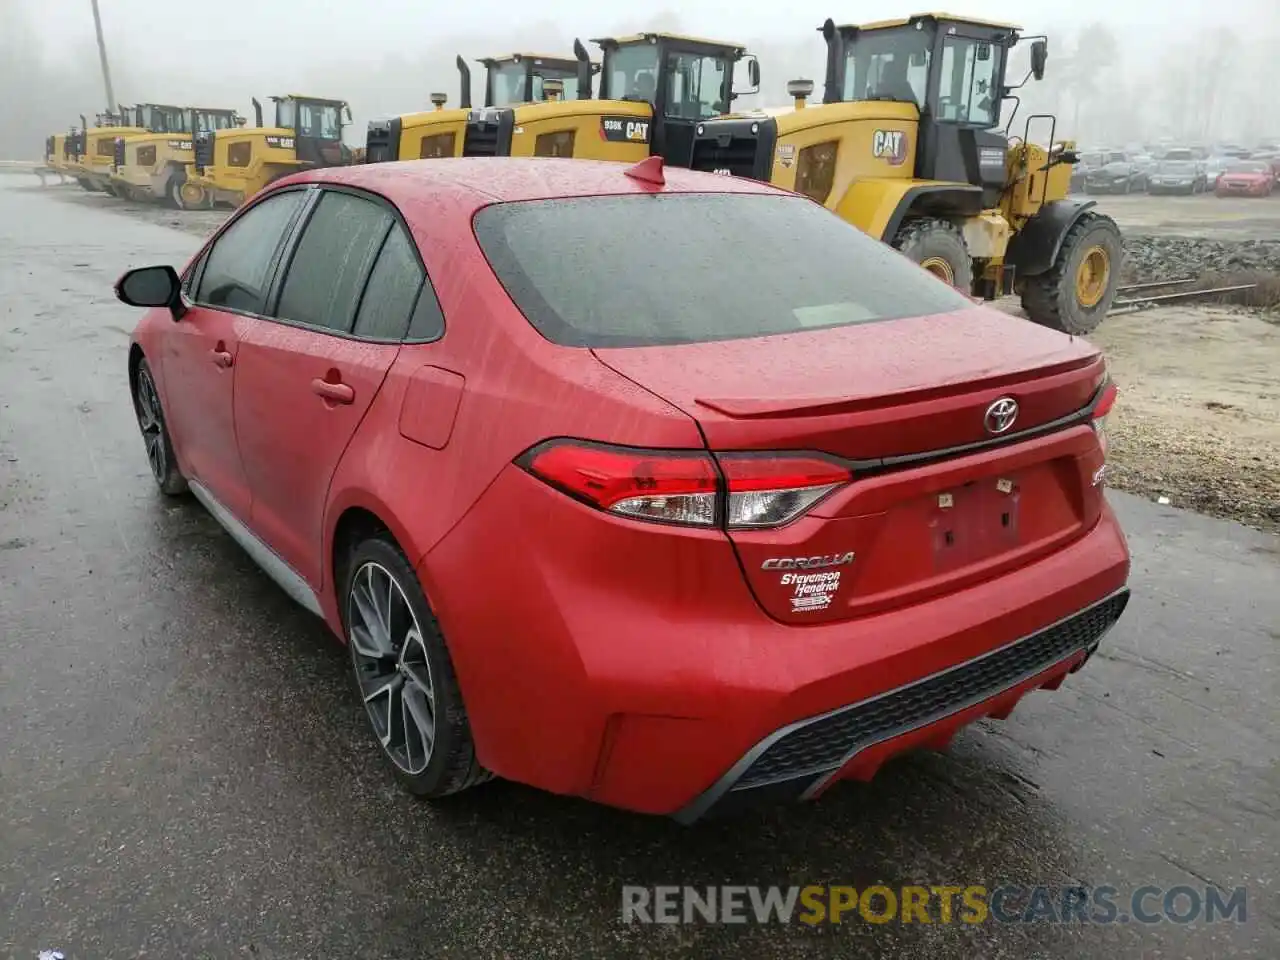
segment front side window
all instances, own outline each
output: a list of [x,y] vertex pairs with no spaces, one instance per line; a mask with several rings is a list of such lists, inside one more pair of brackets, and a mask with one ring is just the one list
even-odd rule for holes
[[276,102],[276,127],[284,129],[296,129],[297,117],[297,104],[292,99],[286,99]]
[[561,80],[563,84],[562,100],[573,100],[577,98],[578,92],[578,81],[576,72],[544,67],[536,67],[532,77],[533,87],[533,101],[543,101],[547,99],[543,89],[543,80],[552,78]]
[[197,131],[207,131],[229,129],[233,126],[231,113],[223,112],[197,111],[196,116]]
[[302,102],[298,106],[298,124],[296,130],[298,136],[316,139],[333,140],[339,139],[341,134],[339,119],[339,109],[336,105]]
[[665,116],[696,120],[708,119],[728,112],[726,97],[726,77],[732,78],[732,66],[726,58],[686,53],[672,53],[667,56],[667,91]]
[[[474,219],[475,234],[495,273],[519,309],[544,337],[559,344],[587,347],[658,345],[737,339],[972,309],[969,298],[805,197],[746,194],[671,194],[650,196],[606,196],[497,204],[482,209]],[[547,237],[575,237],[573,258]]]
[[275,313],[279,318],[302,324],[350,333],[361,291],[394,219],[385,207],[364,198],[344,193],[325,191],[308,222],[291,260]]
[[206,259],[195,300],[207,306],[257,314],[262,314],[274,263],[285,235],[302,205],[305,191],[294,190],[273,195],[251,207],[231,224],[215,242]]
[[608,98],[656,103],[659,56],[656,44],[635,43],[608,51],[604,68]]
[[501,107],[524,102],[527,67],[525,63],[508,62],[490,67],[490,78],[492,101],[489,106]]
[[847,49],[842,97],[843,101],[866,100],[890,100],[913,103],[920,107],[925,106],[930,58],[930,44],[932,35],[930,31],[903,28],[867,31],[856,36]]
[[987,127],[994,126],[999,113],[1000,95],[998,79],[1005,48],[991,42],[962,37],[948,37],[944,40],[940,76],[938,115],[941,120]]

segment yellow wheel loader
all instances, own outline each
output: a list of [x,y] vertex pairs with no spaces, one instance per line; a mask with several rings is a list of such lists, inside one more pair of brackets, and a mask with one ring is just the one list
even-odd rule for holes
[[82,188],[88,191],[115,192],[110,180],[116,164],[116,140],[123,136],[147,133],[145,128],[125,125],[132,122],[131,118],[127,118],[121,113],[103,113],[96,116],[94,125],[90,126],[85,117],[81,116],[81,133],[75,145],[77,151],[76,158],[68,161],[66,173],[75,179]]
[[[707,120],[696,125],[691,162],[695,169],[750,177],[805,194],[868,233],[892,245],[947,282],[988,300],[1016,292],[1031,320],[1074,334],[1088,334],[1103,320],[1115,297],[1122,243],[1118,227],[1089,201],[1067,198],[1075,144],[1055,142],[1056,120],[1047,114],[1027,118],[1022,137],[1008,137],[1018,100],[1013,93],[1031,78],[1042,79],[1048,50],[1045,37],[1023,37],[1021,27],[942,14],[924,14],[858,26],[822,25],[828,53],[822,105],[805,106],[814,84],[804,79],[787,85],[796,108],[771,116],[763,112]],[[1007,58],[1019,41],[1031,41],[1029,73],[1017,85],[1006,85]],[[1032,120],[1048,127],[1047,148],[1030,141]]]
[[176,207],[181,206],[180,192],[189,166],[194,162],[194,133],[235,129],[239,118],[235,110],[166,106],[143,103],[132,109],[133,125],[146,128],[147,133],[125,136],[117,141],[117,162],[111,180],[116,193],[135,200],[164,202]]
[[[748,54],[742,44],[655,32],[622,37],[593,39],[602,50],[599,97],[593,100],[588,55],[580,40],[573,45],[579,68],[573,98],[547,98],[544,102],[487,110],[469,119],[469,129],[497,130],[501,153],[517,156],[566,156],[574,158],[634,162],[656,154],[675,166],[689,166],[695,125],[701,120],[727,113],[734,97],[759,90],[759,64],[754,55]],[[735,67],[745,60],[752,86],[743,92],[734,90]]]
[[458,156],[510,155],[517,112],[532,119],[531,111],[547,102],[577,98],[581,89],[590,90],[592,75],[597,68],[578,44],[575,58],[527,53],[518,53],[478,60],[486,69],[483,107],[472,109],[470,68],[460,55],[456,59],[461,85],[459,107],[446,110],[447,94],[431,93],[434,109],[370,122],[366,141],[365,163]]
[[184,209],[206,209],[217,203],[239,206],[272,181],[304,169],[351,164],[354,155],[342,141],[343,126],[352,117],[346,101],[293,94],[271,98],[275,106],[274,127],[264,127],[262,105],[254,98],[256,127],[237,126],[204,130],[194,134],[193,159],[177,192],[177,204]]
[[68,173],[66,152],[68,134],[55,134],[46,138],[44,155],[45,165],[51,170],[60,174]]

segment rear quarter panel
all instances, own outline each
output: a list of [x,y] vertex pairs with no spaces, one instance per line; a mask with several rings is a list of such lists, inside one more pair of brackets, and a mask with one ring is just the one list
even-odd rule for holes
[[[333,558],[334,534],[343,512],[354,506],[369,510],[386,523],[415,567],[462,518],[501,471],[526,449],[547,438],[569,436],[658,447],[701,447],[701,437],[693,421],[674,407],[597,362],[587,349],[558,347],[542,338],[510,301],[478,247],[470,226],[474,200],[457,201],[443,190],[401,207],[421,252],[445,317],[445,334],[435,342],[407,345],[401,350],[363,424],[346,451],[333,480],[326,510],[325,556]],[[413,423],[414,408],[422,409],[421,384],[409,389],[426,364],[435,368],[441,386],[437,401],[457,408],[445,435],[431,410],[426,423]],[[332,626],[339,628],[331,565],[321,601]],[[427,561],[423,587],[429,594],[442,588]],[[493,550],[504,549],[500,531],[494,531]]]

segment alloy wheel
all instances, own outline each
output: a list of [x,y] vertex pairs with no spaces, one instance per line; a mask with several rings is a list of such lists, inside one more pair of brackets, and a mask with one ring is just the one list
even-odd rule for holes
[[436,735],[436,702],[435,686],[422,630],[400,583],[383,565],[367,561],[354,574],[346,601],[349,643],[362,698],[374,731],[388,755],[400,770],[412,776],[420,775],[431,761]]
[[149,371],[145,367],[138,371],[135,390],[135,409],[139,427],[145,444],[148,461],[156,481],[163,484],[168,474],[168,466],[161,407],[154,382]]

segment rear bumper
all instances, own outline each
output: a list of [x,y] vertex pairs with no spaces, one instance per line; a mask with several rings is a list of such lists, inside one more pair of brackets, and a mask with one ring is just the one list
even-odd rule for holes
[[690,824],[718,806],[732,807],[759,799],[813,799],[839,778],[869,779],[886,757],[920,743],[946,742],[960,727],[986,716],[1007,716],[1022,694],[1041,687],[1056,688],[1066,674],[1080,668],[1119,617],[1128,603],[1129,591],[1125,588],[1035,633],[967,661],[875,697],[787,725],[759,741],[708,789],[675,814],[675,819]]
[[817,795],[817,775],[870,776],[889,754],[944,739],[977,716],[1006,714],[1028,689],[1052,685],[1084,659],[1105,630],[1082,611],[1119,610],[1130,566],[1126,543],[1113,514],[1105,504],[1098,522],[1079,538],[1035,561],[944,595],[848,620],[801,626],[782,624],[766,616],[751,593],[728,539],[713,530],[673,537],[663,528],[609,517],[571,500],[515,468],[505,471],[465,517],[418,565],[418,574],[449,645],[481,763],[501,777],[635,811],[693,818],[768,784],[747,769],[771,746],[792,750],[791,727],[815,734],[844,727],[868,702],[888,706],[890,695],[908,687],[918,693],[937,677],[982,662],[984,682],[968,681],[957,697],[931,700],[915,713],[894,712],[891,725],[876,727],[872,741],[843,731],[813,764],[783,770],[794,795]]

